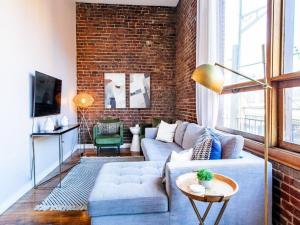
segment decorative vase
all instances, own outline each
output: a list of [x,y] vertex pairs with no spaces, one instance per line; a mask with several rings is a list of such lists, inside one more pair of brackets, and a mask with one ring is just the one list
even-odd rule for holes
[[65,116],[64,115],[61,119],[61,125],[64,126],[68,126],[69,124],[68,118]]
[[55,126],[54,123],[50,117],[48,118],[47,118],[44,124],[44,129],[42,130],[49,132],[53,131]]
[[199,179],[199,184],[200,184],[206,188],[206,189],[210,189],[212,186],[212,181],[200,181]]

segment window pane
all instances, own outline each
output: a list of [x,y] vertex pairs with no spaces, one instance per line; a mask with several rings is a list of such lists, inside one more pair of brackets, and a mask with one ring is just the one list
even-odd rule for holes
[[285,131],[284,140],[288,142],[293,143],[300,144],[300,87],[294,87],[292,88],[287,88],[284,90],[285,98],[285,117],[284,115],[285,123]]
[[[220,40],[221,45],[220,47],[221,51],[220,62],[226,66],[257,79],[264,77],[264,67],[262,53],[262,45],[265,45],[266,41],[267,19],[266,21],[267,9],[267,0],[224,0],[221,6],[221,15],[224,14],[220,18]],[[225,85],[247,81],[243,78],[237,76],[224,70],[226,76]]]
[[220,126],[237,130],[262,136],[264,133],[264,91],[252,91],[250,92],[243,92],[235,94],[231,94],[221,95],[220,102],[220,107],[218,121],[218,126]]
[[285,3],[285,22],[284,55],[284,73],[288,73],[293,72],[300,71],[300,16],[299,12],[297,13],[296,9],[299,11],[300,9],[300,0],[286,0]]

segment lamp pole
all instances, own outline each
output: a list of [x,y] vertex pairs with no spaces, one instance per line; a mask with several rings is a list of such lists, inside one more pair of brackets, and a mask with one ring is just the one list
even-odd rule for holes
[[[238,72],[218,63],[215,63],[215,66],[217,66],[229,71],[237,75],[247,79],[256,83],[263,87],[264,91],[264,112],[265,110],[264,119],[265,119],[264,134],[265,138],[264,143],[264,225],[268,225],[268,210],[269,212],[268,205],[268,200],[269,202],[268,193],[268,188],[269,184],[268,179],[268,167],[269,149],[270,135],[269,137],[270,127],[270,120],[269,116],[270,110],[269,103],[271,86],[269,85],[267,76],[264,77],[264,82],[259,81]],[[264,53],[264,46],[263,49],[263,63],[265,62]]]

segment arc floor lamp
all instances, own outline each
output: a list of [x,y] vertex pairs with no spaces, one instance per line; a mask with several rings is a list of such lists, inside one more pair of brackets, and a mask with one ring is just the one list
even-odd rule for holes
[[198,83],[211,90],[219,94],[222,92],[224,83],[224,77],[218,67],[229,71],[237,75],[247,79],[256,83],[264,88],[264,101],[265,119],[264,136],[265,134],[264,149],[264,225],[268,225],[268,166],[268,157],[270,136],[270,123],[268,110],[269,100],[269,91],[272,87],[269,85],[268,80],[266,76],[263,82],[242,74],[238,72],[224,66],[218,63],[213,64],[215,65],[207,64],[203,64],[196,68],[192,75],[192,79]]

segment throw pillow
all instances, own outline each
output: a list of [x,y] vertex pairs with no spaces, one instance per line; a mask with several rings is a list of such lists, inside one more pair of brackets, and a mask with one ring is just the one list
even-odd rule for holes
[[175,131],[177,126],[177,124],[169,124],[163,121],[161,121],[161,122],[158,129],[156,140],[162,141],[165,142],[173,142],[174,138]]
[[174,139],[175,143],[179,145],[180,146],[182,146],[183,137],[187,127],[189,123],[187,122],[180,121],[176,121],[177,127],[175,133]]
[[193,149],[192,160],[206,160],[210,159],[210,155],[212,146],[212,138],[208,129],[205,129],[203,133],[200,135],[195,144]]
[[105,123],[99,122],[101,123],[97,123],[98,131],[98,135],[102,135],[115,134],[119,132],[120,126],[120,122],[109,123]]
[[214,160],[221,159],[222,157],[222,150],[221,143],[219,139],[212,129],[209,129],[211,137],[212,137],[212,144],[210,156],[210,160]]
[[166,176],[165,172],[167,163],[172,162],[177,162],[190,161],[192,158],[193,150],[192,148],[190,149],[184,150],[179,152],[173,151],[170,153],[164,165],[162,172],[162,183],[165,183]]
[[190,161],[192,159],[193,149],[192,147],[191,149],[180,151],[181,152],[172,151],[171,155],[170,162],[177,162]]

